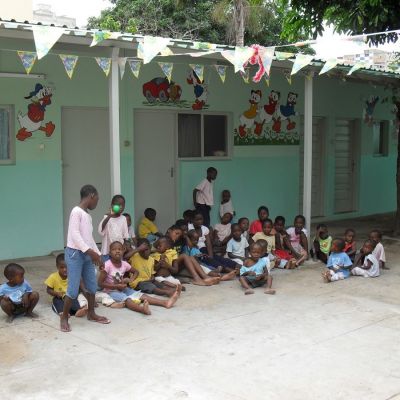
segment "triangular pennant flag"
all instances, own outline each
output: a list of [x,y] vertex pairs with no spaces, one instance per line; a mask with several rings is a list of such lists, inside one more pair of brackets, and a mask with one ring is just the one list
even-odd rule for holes
[[118,62],[120,74],[120,79],[122,79],[124,75],[125,71],[126,61],[127,61],[127,57],[120,57],[119,59],[118,57]]
[[227,66],[223,65],[215,65],[215,67],[220,78],[223,83],[225,82],[226,76],[226,72]]
[[291,74],[289,70],[284,70],[283,73],[289,84],[290,86],[292,82],[291,83],[291,78],[292,78]]
[[161,52],[164,51],[170,42],[169,38],[158,37],[148,36],[144,36],[143,43],[139,43],[138,48],[138,57],[142,59],[144,64],[148,63]]
[[103,71],[105,74],[107,78],[108,76],[110,71],[111,65],[111,60],[110,58],[100,57],[96,57],[95,59],[99,66]]
[[72,79],[73,74],[78,60],[78,56],[74,55],[68,55],[60,54],[59,56],[63,64],[67,74],[70,79]]
[[190,68],[195,72],[201,82],[203,82],[204,74],[204,65],[194,64],[189,64]]
[[347,75],[351,75],[354,72],[362,68],[365,68],[366,66],[366,62],[364,61],[358,61],[360,62],[356,62],[350,70]]
[[107,31],[95,31],[93,34],[93,39],[91,45],[90,43],[90,47],[92,47],[96,45],[104,40],[111,38],[112,34],[111,32]]
[[29,74],[37,58],[37,54],[35,52],[23,51],[17,51],[18,55],[20,58],[24,68],[27,74]]
[[294,56],[294,53],[287,52],[283,52],[275,51],[275,56],[277,60],[281,61],[286,60]]
[[319,75],[321,75],[327,72],[335,67],[338,63],[338,62],[337,58],[333,58],[328,60],[327,60],[323,67],[319,73]]
[[158,63],[160,67],[167,78],[169,82],[170,80],[171,82],[173,67],[173,63],[160,62]]
[[140,60],[136,60],[128,59],[128,62],[133,75],[137,78],[138,78],[141,65],[141,61]]
[[235,47],[234,56],[234,63],[235,73],[239,71],[245,72],[245,69],[244,65],[254,53],[254,49],[250,47],[237,47],[239,46]]
[[160,56],[173,56],[174,54],[172,50],[168,47],[165,48],[165,49],[160,52]]
[[221,55],[233,65],[234,65],[235,61],[234,52],[233,50],[225,50],[221,52]]
[[270,84],[270,79],[269,75],[266,75],[265,73],[264,78],[265,82],[267,86],[268,88]]
[[36,50],[38,59],[40,59],[47,55],[50,50],[58,40],[65,32],[64,28],[37,25],[33,25],[32,29]]
[[244,72],[240,71],[240,75],[241,75],[245,83],[249,83],[249,76],[250,70],[249,68],[245,68]]
[[299,54],[297,54],[292,68],[291,75],[293,75],[295,74],[303,68],[311,63],[313,59],[313,55]]
[[275,48],[273,47],[271,48],[264,48],[260,55],[261,59],[263,65],[265,70],[265,74],[269,76],[270,74],[270,70],[272,63],[274,55],[274,52]]

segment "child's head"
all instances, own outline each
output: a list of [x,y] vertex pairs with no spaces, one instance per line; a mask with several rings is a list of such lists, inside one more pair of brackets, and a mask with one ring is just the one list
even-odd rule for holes
[[373,241],[375,240],[367,239],[364,243],[362,248],[362,252],[364,255],[368,255],[372,253],[376,246],[377,242]]
[[166,233],[166,237],[167,235],[174,243],[179,240],[182,236],[183,233],[181,228],[180,227],[176,225],[171,225],[173,226],[169,227]]
[[376,243],[380,243],[382,239],[382,232],[380,230],[374,229],[376,230],[372,230],[369,235],[369,239],[370,239],[376,242]]
[[258,217],[260,221],[263,221],[269,218],[269,209],[265,206],[260,206],[257,211]]
[[175,223],[175,225],[181,229],[182,233],[182,235],[186,235],[188,231],[188,226],[187,222],[183,219],[178,219]]
[[124,247],[122,243],[118,241],[117,241],[110,243],[110,247],[109,251],[110,257],[113,262],[120,262],[122,259],[124,252]]
[[137,241],[137,247],[143,247],[143,250],[140,250],[139,253],[140,256],[145,259],[148,259],[151,253],[151,247],[150,243],[147,239],[143,238],[139,238]]
[[221,194],[222,200],[223,204],[224,203],[228,202],[231,198],[231,194],[229,190],[223,190]]
[[262,230],[264,234],[268,236],[270,235],[273,228],[273,224],[272,220],[268,218],[269,219],[264,220],[262,224]]
[[64,253],[60,253],[56,258],[56,266],[59,274],[62,279],[66,279],[67,277],[67,267],[65,261]]
[[306,218],[302,215],[297,215],[294,219],[294,228],[295,226],[296,233],[300,233],[304,227],[306,222],[305,219]]
[[188,209],[183,212],[183,219],[186,223],[187,224],[192,223],[193,218],[194,214],[194,211],[190,209]]
[[151,208],[146,208],[144,212],[144,216],[151,221],[154,221],[156,218],[156,214],[157,214],[155,209]]
[[274,226],[275,230],[280,233],[282,233],[285,229],[285,218],[282,216],[277,216],[275,219]]
[[196,247],[198,243],[199,239],[199,234],[193,229],[191,230],[189,230],[187,235],[193,245],[194,246]]
[[123,213],[123,217],[124,215],[125,217],[126,218],[128,227],[130,227],[132,225],[132,221],[131,217],[129,213]]
[[234,216],[230,213],[228,212],[224,214],[221,218],[221,222],[223,225],[227,225],[228,224],[232,221],[233,217]]
[[355,235],[355,230],[350,228],[348,229],[346,229],[344,236],[345,241],[348,243],[352,243],[354,241]]
[[328,230],[328,228],[326,224],[318,224],[316,228],[317,232],[319,232],[319,237],[322,239],[327,239],[329,235]]
[[10,286],[16,286],[22,284],[24,281],[24,275],[25,271],[23,267],[21,265],[14,263],[10,263],[5,267],[4,271],[4,275],[7,279]]
[[267,241],[263,239],[260,239],[255,242],[260,245],[262,247],[263,251],[263,255],[267,254],[268,250],[268,243]]
[[238,223],[243,233],[247,231],[248,231],[249,227],[249,219],[247,217],[243,217],[238,220]]
[[90,211],[91,210],[95,209],[97,205],[99,200],[99,196],[97,190],[94,186],[90,185],[86,185],[81,188],[80,193],[81,201],[86,199],[87,203],[87,207]]
[[345,247],[345,243],[344,239],[340,238],[334,238],[331,245],[331,252],[334,253],[342,253]]
[[250,253],[251,257],[253,260],[257,260],[261,258],[265,253],[265,252],[263,248],[259,243],[255,242],[250,245]]
[[171,240],[168,236],[162,236],[155,242],[154,246],[157,251],[162,254],[166,252],[168,250],[172,248],[173,244]]
[[202,214],[200,214],[202,213],[197,211],[194,213],[193,220],[193,225],[195,228],[199,228],[203,225],[204,219]]
[[[122,214],[125,208],[125,197],[119,194],[114,196],[113,197],[111,201],[111,208],[115,214],[119,216],[120,215]],[[118,206],[119,207],[119,211],[117,212],[114,211],[114,206]]]
[[237,223],[235,223],[231,225],[231,234],[234,240],[239,241],[241,240],[242,230],[239,224]]
[[211,181],[215,180],[217,176],[217,169],[213,167],[209,167],[207,170],[207,179]]

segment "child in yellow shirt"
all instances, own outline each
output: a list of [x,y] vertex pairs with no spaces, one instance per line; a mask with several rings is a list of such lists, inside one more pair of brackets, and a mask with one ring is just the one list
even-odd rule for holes
[[157,214],[156,210],[151,208],[147,208],[144,212],[144,216],[141,220],[138,226],[138,232],[139,238],[144,238],[148,240],[151,244],[155,242],[158,238],[162,236],[159,232],[157,227],[154,222]]

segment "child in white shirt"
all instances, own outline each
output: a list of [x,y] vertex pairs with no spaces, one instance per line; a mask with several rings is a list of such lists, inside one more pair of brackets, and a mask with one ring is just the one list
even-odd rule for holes
[[390,269],[390,268],[386,266],[386,262],[385,251],[383,246],[381,242],[382,240],[382,235],[381,231],[377,230],[372,230],[369,235],[369,239],[374,241],[376,244],[375,248],[372,253],[378,261],[379,263],[379,267],[382,269]]
[[231,198],[231,194],[229,190],[223,190],[222,193],[222,198],[220,206],[220,215],[221,219],[224,215],[224,214],[229,213],[233,215],[234,217],[235,213]]
[[366,240],[360,252],[356,257],[351,271],[352,275],[367,277],[375,277],[379,276],[379,263],[375,256],[373,255],[373,251],[375,247],[376,243],[372,240],[368,239],[370,240]]
[[226,249],[228,257],[237,263],[237,264],[242,265],[246,258],[246,254],[249,248],[249,244],[246,238],[242,235],[242,231],[239,224],[234,223],[231,227],[231,233],[232,237],[227,244],[227,248]]

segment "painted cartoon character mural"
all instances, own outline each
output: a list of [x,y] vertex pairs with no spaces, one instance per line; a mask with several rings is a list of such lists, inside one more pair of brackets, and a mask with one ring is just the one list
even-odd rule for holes
[[17,140],[23,141],[32,136],[32,133],[40,130],[44,132],[47,137],[51,136],[55,130],[55,126],[52,121],[50,121],[44,124],[43,123],[45,117],[46,107],[51,104],[52,90],[50,87],[37,83],[33,91],[29,93],[30,94],[24,98],[31,102],[28,106],[28,112],[23,115],[21,111],[18,114],[18,119],[20,126],[20,128],[16,136]]
[[280,105],[278,109],[278,116],[274,119],[274,123],[271,129],[277,133],[281,133],[281,122],[286,119],[288,122],[286,127],[288,131],[292,130],[296,127],[296,123],[291,119],[299,114],[295,110],[295,108],[297,101],[298,94],[293,92],[289,92],[287,98],[286,105]]
[[193,86],[195,97],[195,101],[192,105],[192,110],[202,110],[207,102],[208,94],[208,90],[207,86],[204,82],[204,80],[201,80],[193,69],[191,69],[187,78],[187,83]]
[[280,97],[280,92],[272,90],[268,98],[268,103],[261,108],[259,112],[259,122],[255,121],[256,127],[254,133],[259,136],[261,135],[263,127],[265,123],[267,124],[272,121],[276,114],[279,103]]
[[250,105],[249,109],[242,114],[239,119],[240,120],[239,133],[240,137],[246,136],[248,132],[253,126],[255,122],[256,117],[259,111],[259,104],[263,93],[259,90],[252,90],[251,95],[249,101]]
[[373,115],[376,105],[379,101],[379,97],[377,96],[372,95],[365,101],[364,116],[364,121],[368,126],[372,126],[373,124]]

